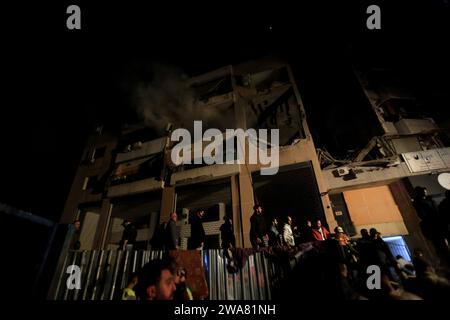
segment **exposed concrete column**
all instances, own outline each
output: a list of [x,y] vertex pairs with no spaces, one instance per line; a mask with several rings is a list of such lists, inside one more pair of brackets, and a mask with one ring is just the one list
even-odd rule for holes
[[109,225],[113,206],[110,202],[110,199],[103,199],[100,211],[100,218],[99,218],[97,230],[95,235],[93,249],[104,249],[106,245],[105,244],[109,229]]
[[71,224],[75,219],[77,215],[78,211],[78,207],[76,202],[75,201],[71,202],[67,201],[62,215],[59,222],[61,224]]
[[78,213],[79,198],[81,197],[82,190],[82,186],[84,181],[85,175],[81,174],[79,169],[79,171],[76,175],[69,194],[65,204],[64,210],[61,217],[59,222],[62,224],[71,224],[75,219]]
[[[246,165],[240,165],[240,173],[238,176],[232,177],[232,192],[233,214],[233,222],[235,227],[236,241],[236,246],[250,248],[251,246],[249,234],[250,230],[250,217],[253,211],[254,199],[250,173]],[[238,92],[234,90],[235,129],[247,130],[246,117],[246,109],[248,105],[244,99],[240,98]],[[243,150],[248,150],[248,142],[246,138],[245,149]],[[244,162],[248,162],[247,158]]]
[[84,213],[83,222],[81,226],[81,231],[79,236],[79,240],[81,244],[80,250],[91,250],[96,247],[94,247],[95,236],[98,228],[98,224],[100,216],[98,212],[92,212],[88,211]]
[[242,217],[240,207],[239,179],[239,175],[235,175],[230,177],[231,183],[231,191],[232,211],[233,223],[234,231],[236,239],[236,247],[243,248],[244,239],[242,230]]
[[301,128],[303,131],[305,135],[306,139],[311,139],[312,142],[312,137],[306,119],[306,115],[305,110],[302,99],[297,87],[296,82],[291,69],[289,65],[286,65],[290,81],[292,85],[297,102],[300,109],[300,114]]
[[245,165],[241,165],[242,170],[239,176],[239,187],[240,199],[241,217],[242,225],[241,229],[243,240],[244,247],[249,248],[251,247],[250,236],[250,218],[253,212],[254,200],[253,188],[250,173],[246,169]]
[[165,187],[162,191],[161,209],[159,223],[163,222],[163,221],[167,222],[168,221],[170,217],[170,213],[174,210],[176,205],[175,202],[175,187]]
[[225,203],[221,202],[218,203],[219,211],[219,221],[223,221],[226,214],[226,208]]
[[328,193],[328,186],[325,180],[322,175],[322,170],[321,172],[320,164],[318,160],[314,144],[311,137],[307,139],[311,139],[307,145],[311,148],[311,162],[317,183],[318,188],[327,223],[331,232],[338,224],[335,218],[330,199]]
[[234,91],[233,97],[234,103],[235,129],[241,129],[245,130],[247,129],[246,118],[246,110],[248,106],[248,102],[238,96],[238,92]]

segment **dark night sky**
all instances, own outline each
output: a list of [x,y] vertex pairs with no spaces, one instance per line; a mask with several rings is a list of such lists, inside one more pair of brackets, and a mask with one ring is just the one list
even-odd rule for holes
[[[302,4],[297,1],[249,1],[245,6],[239,2],[169,2],[162,6],[125,1],[112,5],[107,2],[95,5],[87,1],[65,1],[61,3],[6,6],[2,20],[2,65],[3,87],[1,118],[2,169],[0,201],[55,220],[60,216],[90,127],[97,121],[114,123],[130,114],[129,97],[123,85],[147,77],[144,66],[154,62],[178,66],[192,76],[218,67],[268,55],[283,56],[293,66],[317,146],[327,145],[327,133],[337,126],[330,120],[337,111],[347,110],[355,116],[354,108],[359,108],[361,93],[351,85],[350,60],[394,67],[405,73],[418,94],[425,99],[433,97],[432,111],[442,119],[450,117],[443,105],[449,105],[449,51],[446,47],[449,37],[450,6],[446,0],[426,0],[423,5],[399,2],[398,7],[379,1],[356,4],[339,4],[334,1]],[[370,31],[365,28],[366,8],[371,3],[380,4],[382,11],[382,31]],[[66,6],[80,3],[82,14],[82,31],[70,31],[65,28]],[[328,120],[320,119],[325,114]]]

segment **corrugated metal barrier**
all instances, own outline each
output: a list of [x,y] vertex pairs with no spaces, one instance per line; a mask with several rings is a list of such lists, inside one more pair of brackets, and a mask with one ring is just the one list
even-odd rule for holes
[[[56,277],[49,298],[59,300],[109,300],[120,299],[122,289],[126,286],[130,275],[138,270],[149,261],[162,257],[163,251],[123,251],[113,250],[109,251],[99,250],[91,251],[72,251],[68,253],[56,273]],[[280,267],[267,258],[263,253],[256,253],[249,255],[243,268],[231,275],[227,269],[227,262],[222,250],[203,250],[202,255],[202,261],[209,290],[209,300],[271,300],[271,289],[280,276]],[[69,265],[76,265],[80,267],[81,273],[81,289],[69,289],[66,283],[70,275],[66,272]]]

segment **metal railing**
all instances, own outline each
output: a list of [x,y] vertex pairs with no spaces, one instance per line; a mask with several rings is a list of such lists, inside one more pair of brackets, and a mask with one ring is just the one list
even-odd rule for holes
[[[94,250],[90,251],[68,251],[58,267],[48,298],[58,300],[111,300],[120,299],[122,290],[126,285],[131,274],[137,271],[149,261],[163,257],[163,251],[148,251],[144,250],[132,251],[106,250]],[[268,300],[272,299],[271,292],[274,284],[279,278],[281,271],[280,266],[275,263],[261,252],[255,252],[247,256],[246,263],[236,273],[230,273],[227,267],[227,261],[222,250],[203,250],[201,256],[209,294],[208,299],[213,300]],[[71,264],[80,267],[81,275],[81,284],[80,289],[69,289],[67,283],[70,274],[66,271]]]

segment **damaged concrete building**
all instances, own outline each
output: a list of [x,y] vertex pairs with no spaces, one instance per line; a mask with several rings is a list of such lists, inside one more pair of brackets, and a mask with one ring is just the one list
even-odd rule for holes
[[238,247],[250,247],[250,218],[254,203],[261,204],[267,217],[292,216],[296,224],[301,225],[308,219],[321,218],[332,231],[339,224],[352,236],[356,236],[362,228],[378,228],[396,254],[409,255],[415,247],[423,248],[429,259],[436,261],[433,248],[421,233],[418,218],[411,202],[412,191],[415,186],[425,186],[438,204],[443,197],[445,189],[438,183],[438,175],[450,171],[450,148],[448,131],[441,128],[430,118],[425,117],[413,95],[388,82],[393,77],[384,70],[357,71],[356,75],[370,107],[366,110],[376,118],[375,123],[367,123],[371,133],[366,146],[352,153],[345,160],[337,160],[325,150],[316,148],[307,124],[304,107],[290,67],[282,62],[255,61],[237,65],[229,66],[186,80],[186,84],[192,91],[193,104],[205,114],[214,113],[221,116],[202,123],[204,128],[213,127],[223,131],[227,129],[280,129],[279,170],[275,176],[260,175],[260,166],[248,163],[240,164],[187,164],[176,166],[169,160],[172,145],[168,135],[173,128],[188,126],[185,119],[174,119],[169,123],[160,124],[168,130],[158,134],[146,124],[129,125],[118,134],[99,129],[89,139],[61,219],[61,223],[70,223],[76,218],[83,220],[80,241],[83,250],[118,248],[124,219],[132,219],[138,227],[137,249],[151,249],[149,242],[159,224],[168,220],[171,212],[176,211],[179,217],[178,224],[181,240],[180,247],[185,250],[190,233],[189,216],[198,209],[205,209],[204,227],[207,235],[206,248],[220,248],[220,228],[225,214],[232,217]]
[[206,114],[212,110],[220,115],[219,120],[203,123],[204,128],[213,127],[223,131],[227,129],[280,129],[279,170],[275,176],[260,175],[260,165],[250,164],[247,160],[242,164],[197,164],[174,166],[170,160],[171,144],[168,133],[174,128],[185,126],[180,119],[173,119],[171,124],[163,123],[168,132],[159,134],[143,123],[126,127],[119,134],[100,128],[90,137],[72,187],[60,223],[70,223],[76,218],[81,219],[82,228],[80,236],[81,250],[117,248],[123,230],[121,224],[124,219],[132,219],[138,228],[136,248],[149,249],[149,241],[160,222],[168,221],[170,212],[175,210],[178,214],[178,224],[181,240],[181,248],[186,248],[190,233],[189,216],[198,209],[205,210],[204,226],[207,238],[206,248],[220,248],[220,228],[225,214],[232,216],[238,247],[250,247],[249,231],[252,208],[255,203],[262,204],[267,217],[291,215],[298,224],[303,223],[307,219],[320,218],[333,228],[337,225],[327,193],[327,184],[323,178],[314,143],[309,130],[302,101],[289,66],[283,62],[256,61],[222,68],[187,80],[186,85],[193,90],[194,104]]
[[446,189],[441,179],[450,172],[450,137],[448,128],[439,127],[433,119],[426,116],[427,105],[416,98],[412,92],[404,86],[392,70],[355,68],[355,74],[370,106],[366,112],[372,112],[377,120],[366,124],[379,133],[368,139],[366,147],[350,152],[345,160],[337,160],[325,150],[317,150],[322,169],[322,174],[327,186],[336,221],[352,233],[357,234],[363,228],[376,228],[387,240],[392,251],[409,258],[415,248],[421,248],[429,260],[437,266],[440,264],[433,247],[424,237],[419,226],[420,221],[412,204],[413,191],[416,186],[426,187],[436,205],[442,201]]

